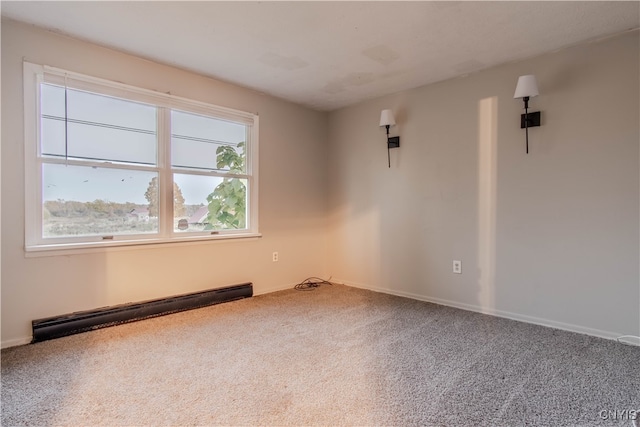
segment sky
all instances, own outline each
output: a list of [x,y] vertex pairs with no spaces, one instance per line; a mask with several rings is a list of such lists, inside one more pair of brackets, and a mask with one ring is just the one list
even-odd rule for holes
[[[42,115],[41,148],[44,157],[51,156],[59,158],[69,157],[90,159],[100,162],[128,162],[152,166],[156,164],[158,153],[156,140],[157,114],[154,106],[68,89],[67,94],[67,122],[65,126],[65,93],[63,87],[43,83],[41,87],[41,111]],[[129,202],[147,204],[144,195],[152,178],[158,175],[155,171],[132,170],[43,163],[43,200],[71,200],[85,202],[100,199],[120,203]],[[171,114],[172,150],[172,165],[200,170],[216,168],[216,149],[222,144],[236,144],[246,140],[247,126],[180,111],[173,110]],[[181,190],[187,204],[206,204],[206,197],[221,182],[223,178],[200,175],[190,175],[181,173],[174,178]]]
[[[153,177],[158,175],[154,172],[147,172],[101,168],[83,167],[71,165],[43,164],[43,200],[73,200],[81,202],[93,201],[97,199],[121,203],[130,202],[140,204],[148,203],[144,196]],[[180,174],[176,174],[174,178],[182,192],[186,204],[206,204],[206,198],[222,180],[222,178],[209,176]]]

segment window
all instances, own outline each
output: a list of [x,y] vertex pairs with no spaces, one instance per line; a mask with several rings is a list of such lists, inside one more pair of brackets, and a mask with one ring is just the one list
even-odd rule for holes
[[26,250],[39,250],[94,246],[108,246],[219,238],[257,236],[257,169],[258,117],[254,115],[25,62]]

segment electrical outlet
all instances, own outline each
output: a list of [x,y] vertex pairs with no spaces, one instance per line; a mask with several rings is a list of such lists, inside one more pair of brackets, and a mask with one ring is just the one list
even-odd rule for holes
[[459,260],[453,260],[453,273],[457,274],[461,274],[462,272],[461,261]]
[[272,261],[274,262],[278,262],[279,260],[279,256],[278,252],[273,252],[272,257]]

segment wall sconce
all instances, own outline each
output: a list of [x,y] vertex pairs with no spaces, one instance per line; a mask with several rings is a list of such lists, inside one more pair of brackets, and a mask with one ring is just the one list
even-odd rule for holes
[[379,127],[385,126],[387,135],[388,157],[389,169],[390,167],[390,148],[399,148],[400,144],[399,136],[389,137],[389,130],[390,126],[394,126],[396,123],[394,118],[393,113],[390,109],[386,109],[381,112]]
[[535,75],[524,75],[519,77],[514,95],[514,98],[522,98],[524,102],[525,114],[521,114],[521,128],[525,128],[526,138],[526,153],[528,153],[528,128],[540,126],[540,111],[529,113],[528,110],[528,103],[529,99],[538,95],[539,93]]

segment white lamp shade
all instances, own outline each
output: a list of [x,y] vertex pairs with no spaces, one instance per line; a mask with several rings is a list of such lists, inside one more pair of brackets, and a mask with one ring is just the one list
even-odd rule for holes
[[380,122],[379,126],[394,126],[396,123],[394,118],[393,113],[390,109],[386,109],[381,112]]
[[538,87],[537,82],[535,75],[524,75],[519,77],[514,95],[514,98],[534,97],[539,95]]

